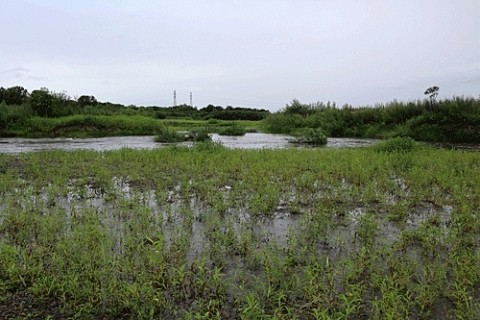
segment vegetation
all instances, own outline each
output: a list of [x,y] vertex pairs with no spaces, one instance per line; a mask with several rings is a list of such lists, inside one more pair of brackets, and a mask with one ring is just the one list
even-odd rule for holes
[[34,116],[21,120],[22,125],[9,126],[7,121],[7,126],[3,132],[3,136],[30,137],[93,137],[109,136],[132,135],[152,135],[153,133],[163,129],[164,125],[158,120],[141,116],[134,116],[116,115],[109,116],[95,115],[75,115],[66,117],[52,118],[40,117]]
[[246,134],[246,129],[235,122],[233,122],[231,126],[225,127],[218,130],[218,134],[220,135],[231,136],[242,136]]
[[308,145],[317,146],[326,145],[327,143],[327,138],[322,129],[318,128],[305,128],[301,133],[297,134],[296,138],[292,141],[293,143],[300,144],[304,144]]
[[[65,93],[50,92],[46,87],[29,93],[25,88],[18,86],[9,88],[0,87],[0,137],[49,137],[62,135],[67,137],[113,135],[153,135],[167,127],[177,131],[187,131],[204,126],[210,132],[216,132],[220,134],[239,135],[249,131],[261,129],[266,132],[290,134],[299,137],[298,142],[319,144],[325,139],[322,135],[333,137],[353,137],[386,139],[396,137],[408,137],[420,141],[461,143],[480,143],[480,99],[461,97],[456,97],[437,101],[439,89],[436,85],[429,88],[424,92],[428,99],[405,103],[396,101],[383,105],[355,108],[348,105],[339,108],[333,103],[323,103],[303,104],[295,100],[279,112],[271,114],[266,110],[226,106],[226,108],[212,105],[199,109],[186,105],[171,107],[137,107],[98,101],[94,96],[84,94],[75,100]],[[233,120],[235,125],[231,126]]]
[[197,142],[211,140],[208,130],[206,128],[196,129],[191,130],[187,132],[181,132],[173,130],[167,127],[159,131],[155,138],[155,142],[166,143],[173,143],[189,141],[193,141]]
[[[397,319],[480,319],[480,197],[480,153],[414,147],[406,152],[379,151],[374,147],[362,149],[341,149],[229,150],[209,141],[191,148],[175,147],[141,151],[125,149],[109,152],[78,151],[72,152],[55,151],[0,156],[0,314],[7,319]],[[396,140],[395,145],[410,145],[406,140]]]
[[429,96],[429,100],[425,100],[405,103],[396,101],[383,105],[373,107],[353,108],[347,105],[342,108],[337,108],[334,104],[326,103],[303,104],[295,100],[281,111],[270,115],[263,121],[263,129],[268,132],[275,133],[293,134],[306,128],[321,128],[328,137],[351,137],[374,138],[408,137],[421,141],[467,143],[480,143],[480,99],[459,97],[437,101],[438,87],[433,87],[425,92]]
[[387,140],[375,145],[375,150],[382,152],[388,153],[397,152],[406,153],[411,152],[419,148],[419,144],[412,139],[407,137],[398,137],[394,138],[387,139]]
[[[153,135],[164,125],[169,126],[168,122],[174,122],[178,120],[197,123],[186,128],[176,128],[180,130],[189,130],[199,127],[204,127],[206,121],[217,121],[220,126],[233,120],[252,123],[263,119],[270,112],[262,109],[253,109],[227,106],[226,108],[210,105],[204,108],[200,109],[185,105],[170,107],[147,107],[127,106],[106,102],[99,102],[93,95],[83,95],[76,99],[73,99],[65,93],[58,93],[52,92],[45,88],[34,90],[30,93],[23,87],[17,86],[6,89],[0,86],[0,136],[7,137],[13,136],[26,137],[49,137],[62,135],[67,137],[88,136],[133,135]],[[45,128],[39,128],[35,126],[40,121]],[[118,127],[114,125],[114,121],[119,121]],[[61,130],[56,130],[56,126],[62,126]],[[81,127],[85,128],[85,132],[81,132]],[[72,124],[72,128],[65,127]],[[152,124],[154,119],[157,124]],[[131,117],[130,121],[125,119]]]
[[171,143],[182,142],[186,141],[185,133],[181,133],[171,129],[167,127],[165,127],[158,131],[157,135],[155,137],[155,141],[161,143]]

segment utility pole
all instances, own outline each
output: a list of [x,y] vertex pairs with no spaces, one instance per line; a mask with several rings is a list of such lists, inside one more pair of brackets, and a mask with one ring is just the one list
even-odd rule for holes
[[173,97],[173,106],[176,107],[176,90],[174,90]]
[[190,92],[190,106],[193,107],[192,98],[192,92]]

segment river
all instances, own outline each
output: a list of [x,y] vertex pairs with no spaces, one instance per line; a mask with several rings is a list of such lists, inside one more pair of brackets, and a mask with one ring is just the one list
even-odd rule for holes
[[[154,136],[121,136],[119,137],[85,138],[40,138],[36,139],[26,138],[0,138],[0,153],[17,153],[41,151],[52,150],[80,150],[84,149],[100,151],[117,150],[123,148],[148,149],[160,148],[170,144],[158,143],[154,142]],[[289,141],[293,137],[285,135],[258,133],[248,133],[243,136],[221,136],[217,134],[212,135],[213,141],[218,141],[228,148],[251,149],[274,148],[284,148],[293,146]],[[379,140],[347,138],[329,138],[326,147],[338,148],[347,147],[358,147],[373,144]]]

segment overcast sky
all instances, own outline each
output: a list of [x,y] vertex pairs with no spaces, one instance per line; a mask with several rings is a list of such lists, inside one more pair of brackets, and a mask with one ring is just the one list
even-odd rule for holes
[[357,106],[399,100],[423,99],[425,88],[434,85],[440,86],[440,98],[462,95],[478,97],[480,93],[480,0],[392,0],[366,1],[344,0],[199,0],[195,1],[177,0],[110,0],[0,0],[0,86],[7,87],[22,85],[30,91],[44,86],[55,92],[66,91],[70,96],[93,95],[99,100],[125,104],[169,106],[173,104],[173,90],[177,91],[177,103],[189,103],[189,93],[193,92],[193,104],[200,108],[208,104],[258,107],[278,110],[294,99],[307,103],[319,101],[334,101],[339,105],[347,103]]

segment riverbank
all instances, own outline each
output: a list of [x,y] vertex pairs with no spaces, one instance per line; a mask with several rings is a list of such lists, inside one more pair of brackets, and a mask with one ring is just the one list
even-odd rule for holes
[[422,319],[478,318],[480,314],[479,296],[480,292],[480,198],[480,154],[418,147],[400,150],[375,147],[352,149],[330,149],[230,150],[215,144],[199,144],[191,148],[174,147],[151,150],[85,151],[54,151],[0,156],[0,310],[7,310],[12,317],[106,319],[130,318],[223,319],[285,318]]
[[0,137],[41,138],[88,138],[122,136],[135,136],[154,135],[166,128],[168,128],[173,131],[187,131],[202,128],[214,133],[222,130],[226,127],[232,126],[232,123],[248,131],[258,131],[260,125],[260,121],[249,121],[245,120],[241,121],[215,120],[171,119],[157,119],[150,117],[134,115],[73,115],[71,116],[51,118],[43,117],[31,117],[23,119],[21,122],[12,122],[6,125],[0,132]]

